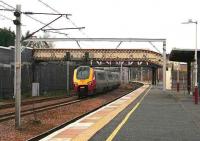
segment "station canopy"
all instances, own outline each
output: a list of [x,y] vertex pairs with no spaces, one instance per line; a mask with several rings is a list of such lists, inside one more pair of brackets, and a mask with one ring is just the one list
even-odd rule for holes
[[[169,59],[170,61],[183,62],[190,62],[194,61],[194,56],[195,50],[193,49],[180,49],[174,48],[176,49],[172,49],[171,54],[170,52]],[[200,56],[200,50],[198,50],[198,56]]]

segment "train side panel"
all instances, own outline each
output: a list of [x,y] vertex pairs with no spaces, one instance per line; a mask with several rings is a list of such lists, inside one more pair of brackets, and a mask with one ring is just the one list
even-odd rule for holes
[[96,92],[98,93],[103,92],[107,89],[107,85],[108,85],[105,71],[99,70],[95,70],[96,84]]

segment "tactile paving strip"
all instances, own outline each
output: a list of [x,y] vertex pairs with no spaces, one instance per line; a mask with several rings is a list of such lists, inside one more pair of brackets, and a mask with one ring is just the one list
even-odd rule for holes
[[69,141],[73,140],[82,141],[87,140],[93,136],[97,131],[103,127],[110,121],[120,112],[124,109],[131,103],[141,94],[150,86],[148,85],[144,85],[144,86],[138,89],[107,105],[88,115],[69,125],[61,129],[42,139],[41,141]]

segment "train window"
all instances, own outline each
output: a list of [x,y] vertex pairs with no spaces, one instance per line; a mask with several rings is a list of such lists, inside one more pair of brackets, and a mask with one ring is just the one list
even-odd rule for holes
[[115,80],[118,80],[119,79],[119,75],[117,74],[115,74]]
[[89,77],[90,72],[90,68],[88,67],[81,67],[77,69],[77,79],[88,79]]
[[114,79],[113,78],[112,74],[108,74],[109,81],[110,80]]
[[98,79],[101,80],[105,80],[105,74],[101,72],[99,72],[98,74],[97,72]]

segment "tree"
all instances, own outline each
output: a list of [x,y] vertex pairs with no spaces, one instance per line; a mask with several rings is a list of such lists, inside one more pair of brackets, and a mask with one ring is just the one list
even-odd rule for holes
[[[15,32],[13,31],[11,31],[10,27],[9,29],[5,28],[1,29],[3,28],[0,28],[0,46],[8,47],[10,46],[14,46],[15,44]],[[22,46],[25,46],[35,48],[53,48],[54,45],[53,42],[39,41],[40,42],[33,41],[29,41],[31,42],[22,42]],[[30,36],[30,31],[27,31],[25,35],[22,35],[22,40],[26,38],[29,34]],[[47,38],[51,36],[50,35],[46,33],[45,33],[43,37]],[[38,38],[36,37],[31,37],[34,38]]]
[[10,27],[9,29],[5,28],[1,29],[3,28],[0,28],[0,46],[6,46],[4,47],[14,46],[15,42],[15,35],[14,31],[11,31]]

